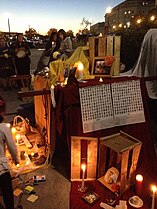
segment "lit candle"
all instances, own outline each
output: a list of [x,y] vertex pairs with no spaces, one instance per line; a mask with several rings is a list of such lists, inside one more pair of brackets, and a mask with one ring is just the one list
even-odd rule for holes
[[82,184],[81,187],[83,191],[84,188],[84,183],[85,175],[86,165],[84,164],[83,163],[81,167],[82,169]]
[[16,128],[14,127],[12,127],[11,130],[13,138],[15,139],[16,132]]
[[78,79],[82,80],[83,78],[83,71],[84,67],[82,62],[78,63],[77,72],[78,70]]
[[157,187],[153,185],[151,189],[152,189],[153,194],[152,195],[152,204],[151,209],[155,209],[155,197],[157,189]]
[[11,129],[12,134],[16,134],[16,129],[17,128],[13,127]]
[[139,174],[137,175],[136,176],[136,194],[139,195],[140,195],[142,190],[143,176]]
[[20,168],[20,164],[16,164],[17,169],[19,166]]
[[100,77],[99,82],[103,82],[103,79],[101,78]]
[[34,152],[33,153],[32,151],[31,156],[34,157]]
[[17,146],[19,144],[20,136],[21,138],[20,134],[17,134],[16,136],[16,140]]

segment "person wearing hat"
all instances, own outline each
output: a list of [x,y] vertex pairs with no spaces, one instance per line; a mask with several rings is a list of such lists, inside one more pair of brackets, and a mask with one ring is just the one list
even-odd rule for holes
[[6,145],[10,153],[15,164],[19,164],[19,160],[17,148],[14,140],[13,139],[10,127],[5,123],[3,121],[4,118],[3,117],[4,111],[5,113],[6,106],[5,102],[1,96],[0,99],[0,189],[2,193],[3,197],[3,201],[5,205],[6,209],[14,209],[14,198],[13,193],[12,182],[11,178],[10,169],[6,155]]

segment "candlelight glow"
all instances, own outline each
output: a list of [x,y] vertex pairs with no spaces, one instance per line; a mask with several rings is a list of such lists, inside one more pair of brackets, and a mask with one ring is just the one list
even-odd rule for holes
[[86,169],[86,165],[84,164],[82,164],[81,167],[83,171],[84,173]]
[[15,134],[16,133],[16,129],[17,128],[13,127],[11,129],[12,134]]
[[101,78],[100,77],[99,82],[103,82],[103,79]]
[[34,156],[34,152],[32,152],[31,154],[32,158]]
[[17,142],[20,138],[21,137],[20,134],[17,134],[16,137]]
[[81,70],[79,71],[83,70],[84,67],[82,62],[78,63],[78,70]]
[[151,188],[154,194],[155,192],[156,194],[157,188],[155,185],[154,186],[153,184]]
[[143,176],[139,174],[137,175],[136,176],[136,180],[139,181],[143,181]]

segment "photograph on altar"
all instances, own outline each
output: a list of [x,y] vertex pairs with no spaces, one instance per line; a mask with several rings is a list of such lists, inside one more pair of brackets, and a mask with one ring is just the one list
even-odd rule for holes
[[92,74],[97,76],[101,76],[110,77],[112,75],[111,66],[106,65],[105,59],[103,58],[95,58],[93,61],[93,63]]
[[91,191],[87,193],[82,196],[82,199],[91,206],[93,206],[100,198],[101,197],[97,194]]

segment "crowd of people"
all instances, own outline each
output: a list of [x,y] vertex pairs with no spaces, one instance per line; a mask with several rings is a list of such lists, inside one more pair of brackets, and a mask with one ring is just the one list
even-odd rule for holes
[[[10,76],[15,75],[30,75],[30,67],[31,61],[30,56],[31,54],[30,49],[26,42],[25,43],[24,38],[22,34],[18,34],[16,41],[12,44],[11,45],[7,44],[7,43],[4,37],[0,37],[0,79],[4,90],[10,90],[11,88],[9,80]],[[70,38],[68,37],[66,32],[62,29],[58,31],[52,32],[46,44],[45,49],[39,59],[36,72],[37,72],[41,71],[44,67],[49,66],[49,63],[57,59],[61,58],[62,60],[66,60],[73,53],[72,42]]]
[[24,42],[24,38],[22,34],[20,34],[17,36],[17,40],[12,44],[11,45],[7,44],[7,43],[4,37],[1,37],[0,40],[0,77],[3,87],[4,90],[10,90],[11,88],[9,80],[9,77],[13,75],[29,75],[30,73],[30,58],[29,56],[31,55],[30,50],[26,43]]

